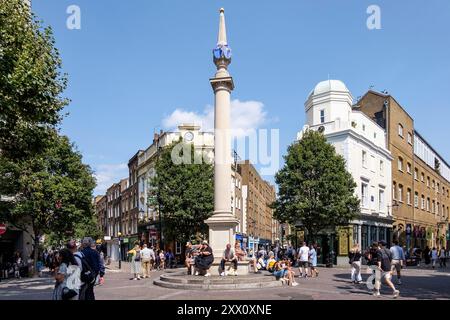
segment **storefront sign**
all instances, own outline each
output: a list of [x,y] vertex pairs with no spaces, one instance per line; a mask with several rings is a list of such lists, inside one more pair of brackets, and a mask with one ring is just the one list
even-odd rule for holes
[[111,240],[111,236],[104,236],[104,240],[106,241],[110,241]]
[[124,243],[129,243],[129,238],[123,238],[123,243],[126,244]]

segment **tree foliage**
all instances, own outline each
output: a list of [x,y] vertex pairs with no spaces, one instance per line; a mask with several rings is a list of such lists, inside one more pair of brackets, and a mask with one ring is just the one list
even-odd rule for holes
[[[93,220],[92,191],[95,185],[91,170],[88,166],[83,164],[81,155],[67,137],[59,135],[58,128],[63,116],[62,111],[69,101],[61,95],[67,84],[67,76],[61,72],[61,59],[50,27],[45,27],[32,13],[25,1],[21,0],[0,1],[0,219],[29,233],[34,240],[35,249],[38,247],[39,239],[45,233],[57,239],[62,239],[82,232]],[[37,259],[37,250],[35,250],[35,264]]]
[[344,158],[336,153],[334,147],[327,142],[323,134],[312,130],[307,130],[300,141],[296,142],[289,146],[285,161],[284,167],[276,174],[275,179],[279,187],[278,198],[271,206],[275,209],[274,216],[277,220],[295,225],[303,225],[312,238],[324,229],[347,225],[359,213],[359,201],[355,195],[356,184],[351,175],[346,169]]
[[8,202],[9,210],[2,211],[7,221],[26,232],[31,225],[33,239],[38,238],[46,233],[51,233],[61,237],[74,236],[76,226],[81,222],[93,216],[92,194],[95,184],[91,169],[83,163],[81,154],[75,150],[67,137],[57,135],[55,131],[52,136],[52,142],[37,155],[15,164],[9,163],[9,174],[1,172],[3,177],[2,181],[14,189],[14,200]]
[[62,118],[61,111],[69,101],[60,95],[66,87],[67,79],[65,75],[61,73],[61,61],[58,51],[54,45],[55,41],[50,27],[43,27],[42,23],[37,20],[23,0],[0,1],[0,148],[2,155],[17,159],[32,155],[43,147],[50,133],[48,129],[54,128]]
[[[163,235],[166,240],[171,240],[186,241],[195,238],[197,233],[206,233],[208,228],[204,221],[212,215],[213,207],[213,168],[211,164],[203,162],[200,164],[188,163],[174,164],[171,156],[173,148],[178,144],[174,143],[161,151],[160,156],[155,166],[156,172],[155,177],[150,180],[149,205],[157,210],[160,210],[163,223]],[[195,157],[199,157],[192,144],[188,144],[183,147],[179,155],[182,156],[184,151],[191,153],[192,163]]]

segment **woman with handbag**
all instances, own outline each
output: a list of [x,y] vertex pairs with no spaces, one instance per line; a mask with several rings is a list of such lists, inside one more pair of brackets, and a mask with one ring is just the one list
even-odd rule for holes
[[55,287],[53,293],[53,300],[77,300],[81,283],[80,276],[81,270],[76,261],[71,251],[67,249],[62,249],[59,253],[58,260],[59,266],[56,267],[55,274],[55,281],[56,279]]
[[355,244],[350,251],[348,257],[349,255],[349,263],[351,266],[351,279],[352,283],[359,284],[362,282],[361,271],[361,251],[358,244]]
[[134,248],[128,251],[128,253],[131,257],[131,273],[133,274],[133,278],[129,279],[132,280],[140,280],[141,266],[140,247],[138,243],[135,243],[135,244]]

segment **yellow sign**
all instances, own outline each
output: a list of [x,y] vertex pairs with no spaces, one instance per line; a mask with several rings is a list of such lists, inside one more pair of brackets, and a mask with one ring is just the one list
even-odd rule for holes
[[349,249],[349,241],[351,234],[351,229],[348,227],[341,227],[339,228],[338,229],[339,245],[338,249],[339,248],[338,254],[342,256],[348,255]]

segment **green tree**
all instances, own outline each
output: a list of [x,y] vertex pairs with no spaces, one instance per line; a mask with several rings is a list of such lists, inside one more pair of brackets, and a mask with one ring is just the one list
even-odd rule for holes
[[[194,164],[194,159],[201,159],[201,154],[195,151],[192,144],[184,144],[181,140],[169,146],[161,151],[155,166],[156,175],[150,180],[149,205],[157,210],[160,210],[163,224],[163,233],[165,240],[170,240],[187,241],[194,238],[197,233],[207,233],[208,228],[204,221],[212,215],[213,209],[213,169],[212,165],[204,161],[199,164]],[[172,160],[172,150],[180,147],[180,153],[175,150],[176,157],[187,156],[188,163],[175,164]]]
[[[76,228],[85,222],[94,223],[90,220],[93,215],[92,193],[95,186],[95,180],[89,167],[82,163],[82,156],[74,147],[67,137],[59,136],[55,130],[51,136],[51,143],[38,154],[18,163],[9,162],[7,168],[8,172],[0,172],[0,176],[3,177],[1,185],[14,186],[14,197],[9,201],[3,203],[2,218],[14,226],[30,234],[34,242],[34,248],[38,248],[39,240],[44,234],[51,234],[52,238],[62,240],[75,236]],[[38,251],[35,250],[34,260],[37,264]],[[0,169],[5,169],[5,166],[0,166]],[[0,189],[0,195],[4,190]]]
[[279,187],[278,198],[271,206],[275,209],[274,218],[282,222],[287,222],[293,225],[300,224],[304,226],[310,238],[314,238],[323,229],[347,225],[359,213],[359,201],[355,195],[356,184],[351,175],[346,169],[344,158],[336,153],[334,146],[328,143],[323,134],[312,130],[307,130],[301,140],[290,145],[286,156],[284,156],[285,164],[275,176],[275,180]]
[[51,131],[62,119],[61,112],[68,101],[60,95],[66,87],[68,77],[61,73],[61,61],[58,51],[54,45],[55,41],[50,27],[44,27],[31,12],[24,0],[0,1],[0,148],[1,156],[16,160],[26,158],[41,150],[48,141]]

